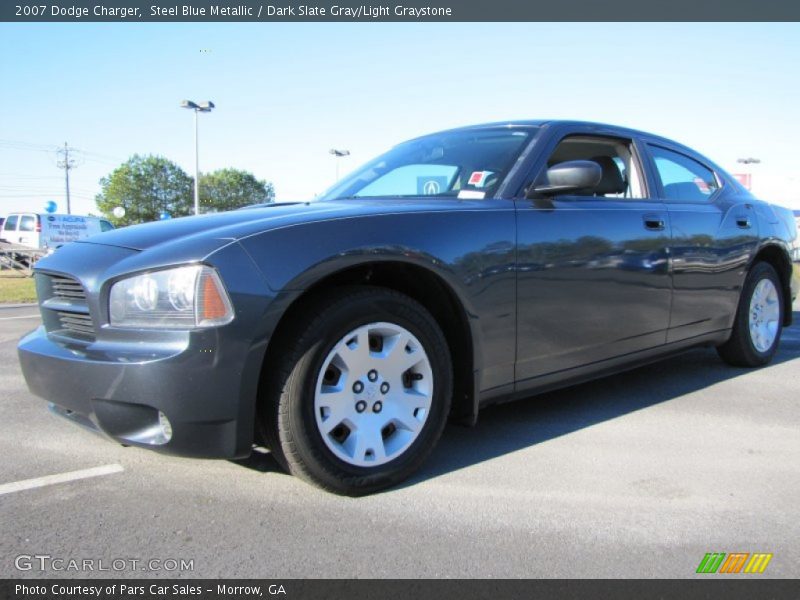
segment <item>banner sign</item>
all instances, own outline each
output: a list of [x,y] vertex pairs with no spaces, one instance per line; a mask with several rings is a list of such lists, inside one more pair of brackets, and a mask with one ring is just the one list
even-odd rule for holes
[[125,0],[121,2],[89,0],[54,0],[43,2],[0,2],[0,21],[15,22],[377,22],[429,22],[433,21],[468,22],[619,21],[626,22],[649,21],[691,22],[706,21],[720,22],[741,21],[800,21],[800,3],[793,0],[725,0],[654,0],[573,0],[569,2],[502,0],[403,0],[383,3],[372,3],[356,0],[311,1],[293,0],[272,3],[252,0],[218,1]]

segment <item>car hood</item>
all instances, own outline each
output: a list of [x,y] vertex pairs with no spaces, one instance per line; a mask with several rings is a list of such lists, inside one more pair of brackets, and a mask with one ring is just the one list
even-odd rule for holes
[[207,248],[210,241],[215,240],[221,245],[267,230],[321,220],[345,218],[375,214],[416,211],[437,211],[452,207],[452,202],[445,200],[433,200],[421,198],[386,199],[382,198],[316,202],[275,203],[261,207],[173,219],[120,228],[90,237],[77,243],[90,243],[121,247],[137,250],[144,250],[163,244],[172,244],[181,240],[197,242],[201,237]]

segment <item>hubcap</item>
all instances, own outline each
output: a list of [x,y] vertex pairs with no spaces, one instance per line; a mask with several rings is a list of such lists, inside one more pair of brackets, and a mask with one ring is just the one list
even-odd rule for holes
[[749,313],[749,330],[752,343],[759,352],[765,352],[771,348],[774,343],[778,333],[780,314],[780,304],[777,289],[770,279],[762,279],[756,286],[751,297]]
[[411,332],[396,324],[380,322],[360,327],[345,335],[333,348],[325,359],[316,382],[314,405],[317,426],[325,444],[340,459],[353,466],[370,467],[386,463],[400,456],[418,437],[428,417],[433,394],[433,379],[430,361],[421,343]]

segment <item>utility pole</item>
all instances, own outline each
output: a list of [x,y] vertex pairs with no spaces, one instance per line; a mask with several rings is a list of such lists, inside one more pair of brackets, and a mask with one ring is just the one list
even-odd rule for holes
[[66,196],[67,214],[71,214],[70,194],[69,183],[69,171],[76,167],[74,159],[70,158],[69,153],[71,149],[68,146],[67,142],[64,143],[64,148],[58,151],[58,153],[63,159],[58,161],[57,166],[65,170],[65,182]]

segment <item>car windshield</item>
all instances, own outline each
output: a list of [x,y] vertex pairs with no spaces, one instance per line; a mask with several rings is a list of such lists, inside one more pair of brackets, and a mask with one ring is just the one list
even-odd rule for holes
[[535,131],[534,127],[499,127],[483,129],[452,131],[419,138],[401,144],[357,170],[324,193],[320,200],[367,197],[404,197],[437,196],[479,199],[493,195]]

